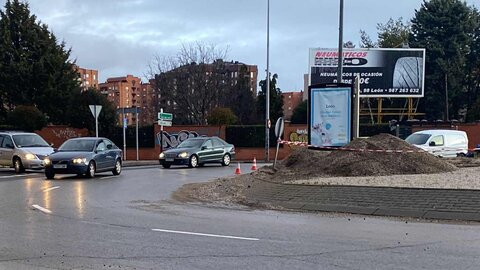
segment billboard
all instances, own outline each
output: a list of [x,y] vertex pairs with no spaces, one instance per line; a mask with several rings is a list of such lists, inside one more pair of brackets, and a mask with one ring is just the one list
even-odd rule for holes
[[[360,75],[360,95],[363,97],[424,97],[425,49],[394,49],[372,48],[345,48],[343,52],[343,77],[342,82],[352,84],[357,74]],[[310,85],[329,83],[337,83],[338,50],[334,49],[311,48],[309,55],[309,75]]]
[[309,93],[308,106],[309,110],[308,143],[310,145],[321,147],[338,147],[346,145],[351,141],[352,135],[352,102],[353,90],[352,85],[344,84],[323,84],[321,85],[314,85],[309,87]]

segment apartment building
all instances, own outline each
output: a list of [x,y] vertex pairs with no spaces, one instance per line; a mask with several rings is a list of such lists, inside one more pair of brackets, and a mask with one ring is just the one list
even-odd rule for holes
[[119,115],[119,124],[122,124],[122,113],[126,110],[127,125],[135,125],[136,121],[135,113],[132,113],[132,108],[138,107],[140,112],[138,121],[140,126],[150,125],[156,122],[157,112],[157,97],[153,88],[150,83],[143,83],[140,78],[132,75],[126,75],[128,76],[120,77],[108,78],[105,83],[99,84],[100,92],[106,96],[115,106]]
[[82,90],[85,90],[91,87],[98,89],[99,89],[98,78],[98,70],[88,69],[82,68],[78,66],[74,66],[75,69],[80,76],[79,81],[80,81]]
[[285,119],[290,120],[296,107],[303,101],[303,91],[299,91],[301,92],[286,92],[282,93],[283,101],[283,107],[282,107]]

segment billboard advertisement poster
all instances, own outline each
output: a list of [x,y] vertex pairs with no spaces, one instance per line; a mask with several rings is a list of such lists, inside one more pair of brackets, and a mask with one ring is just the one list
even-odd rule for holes
[[[424,97],[425,49],[413,49],[407,48],[403,49],[369,48],[345,48],[343,54],[343,73],[342,83],[353,84],[355,77],[360,76],[360,95],[364,97]],[[337,83],[338,50],[330,48],[326,49],[316,48],[311,48],[309,58],[309,75],[310,85],[326,83]]]
[[351,131],[352,127],[352,86],[343,84],[319,85],[311,86],[309,90],[309,145],[324,147],[340,147],[346,145],[351,141],[352,135]]

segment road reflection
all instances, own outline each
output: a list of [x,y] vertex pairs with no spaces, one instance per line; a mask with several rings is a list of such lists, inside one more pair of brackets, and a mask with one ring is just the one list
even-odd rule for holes
[[84,216],[85,207],[84,202],[84,185],[83,181],[78,181],[75,183],[76,207],[78,212],[78,216],[81,218],[85,217]]

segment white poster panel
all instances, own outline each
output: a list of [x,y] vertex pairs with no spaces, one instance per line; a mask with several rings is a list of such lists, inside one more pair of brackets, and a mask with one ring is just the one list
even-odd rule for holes
[[310,144],[314,146],[328,147],[333,146],[343,146],[349,143],[351,138],[351,88],[345,87],[339,88],[312,88],[311,93],[310,106],[311,110],[310,121],[310,135],[311,137]]

